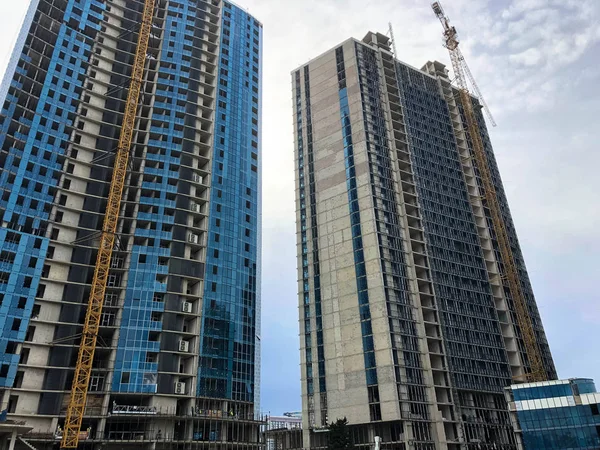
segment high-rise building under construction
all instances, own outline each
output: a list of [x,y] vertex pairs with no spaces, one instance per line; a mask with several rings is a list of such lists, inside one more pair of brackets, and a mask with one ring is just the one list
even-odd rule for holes
[[[174,443],[185,441],[194,448],[257,448],[259,444],[260,283],[261,95],[262,25],[245,10],[224,0],[32,0],[0,91],[0,330],[0,388],[7,417],[33,428],[29,442],[41,446],[60,440],[69,403],[75,370],[84,364],[78,356],[91,288],[100,263],[96,261],[114,164],[127,123],[128,94],[134,87],[136,57],[146,43],[139,100],[133,103],[134,121],[120,207],[91,372],[87,382],[87,403],[80,428],[79,444],[126,448],[171,448]],[[149,33],[140,32],[145,19]]]
[[[350,39],[292,72],[294,112],[298,265],[304,447],[321,447],[325,441],[324,426],[339,418],[348,418],[355,445],[371,449],[377,435],[384,449],[515,449],[515,442],[502,389],[532,372],[529,348],[536,348],[545,378],[556,379],[556,373],[518,243],[479,102],[471,97],[476,124],[471,123],[443,64],[429,61],[420,71],[394,58],[389,37],[371,32],[361,41]],[[505,264],[486,200],[470,131],[478,125],[489,170],[516,267],[523,303],[535,337],[533,344],[524,337],[505,274]]]

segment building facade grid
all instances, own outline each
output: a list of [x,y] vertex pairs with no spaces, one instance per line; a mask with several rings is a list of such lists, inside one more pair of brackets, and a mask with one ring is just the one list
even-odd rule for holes
[[[155,10],[116,239],[82,430],[89,429],[85,445],[134,441],[145,447],[166,446],[177,440],[197,441],[198,447],[236,441],[244,448],[259,448],[260,302],[260,206],[262,25],[245,10],[230,2],[197,0],[157,0]],[[96,257],[96,251],[144,3],[140,0],[33,0],[1,88],[0,149],[0,301],[0,386],[9,418],[25,421],[32,427],[39,445],[53,444],[65,414]]]
[[[324,419],[312,380],[312,361],[307,358],[312,344],[314,298],[309,287],[318,285],[311,264],[318,260],[322,338],[327,396],[327,421],[347,416],[360,445],[370,445],[376,435],[395,448],[421,448],[514,449],[516,445],[503,391],[513,378],[529,371],[511,301],[501,284],[502,262],[493,250],[493,231],[477,192],[481,190],[476,167],[469,165],[470,141],[444,65],[430,61],[420,71],[394,59],[388,37],[370,32],[363,41],[348,40],[293,72],[296,144],[300,325],[305,333],[302,340],[304,439],[312,446],[326,445],[319,428]],[[315,198],[310,204],[317,232],[306,234],[305,134],[302,119],[309,109],[314,122],[311,128],[312,146],[310,176],[314,178]],[[550,378],[556,375],[530,289],[528,298]],[[494,158],[484,121],[479,123],[489,158]],[[499,190],[506,221],[511,219],[503,191]],[[522,285],[531,287],[520,255]],[[513,229],[513,247],[519,249]]]

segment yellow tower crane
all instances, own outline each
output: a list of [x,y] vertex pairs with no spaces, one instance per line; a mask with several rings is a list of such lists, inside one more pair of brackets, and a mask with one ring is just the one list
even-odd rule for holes
[[64,426],[61,448],[78,448],[79,434],[84,413],[95,351],[110,265],[115,239],[130,150],[138,107],[139,97],[142,85],[147,51],[151,32],[155,0],[145,0],[136,53],[132,69],[131,79],[114,165],[102,231],[91,289],[71,391],[71,395]]
[[439,2],[434,2],[431,7],[444,27],[444,39],[445,45],[449,52],[457,85],[467,124],[467,128],[471,138],[473,156],[480,174],[483,191],[483,196],[489,209],[491,218],[504,268],[504,276],[507,281],[511,297],[513,301],[517,323],[521,332],[531,371],[524,375],[527,381],[542,381],[547,380],[547,376],[534,328],[532,318],[529,312],[521,285],[516,263],[511,247],[507,230],[501,211],[479,128],[467,82],[468,77],[474,93],[479,99],[492,125],[496,125],[459,48],[459,42],[456,29],[450,22]]

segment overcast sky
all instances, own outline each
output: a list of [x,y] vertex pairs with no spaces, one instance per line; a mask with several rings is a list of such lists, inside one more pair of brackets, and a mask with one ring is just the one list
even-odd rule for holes
[[[600,386],[600,213],[599,206],[600,182],[599,122],[600,108],[600,0],[444,0],[443,6],[461,35],[463,52],[499,125],[490,131],[516,227],[560,378],[595,377]],[[449,65],[449,56],[441,44],[441,26],[431,10],[429,0],[241,0],[237,1],[264,24],[263,209],[263,299],[262,408],[274,414],[301,409],[297,315],[295,223],[291,81],[290,71],[349,37],[361,38],[370,30],[386,33],[391,19],[400,59],[416,67],[433,58]],[[0,67],[3,71],[29,1],[25,0],[0,0]]]

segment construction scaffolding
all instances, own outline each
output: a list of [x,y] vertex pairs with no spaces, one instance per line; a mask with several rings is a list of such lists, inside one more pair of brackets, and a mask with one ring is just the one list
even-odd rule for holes
[[[85,411],[82,429],[78,434],[78,448],[94,448],[100,443],[108,448],[114,445],[118,448],[129,445],[139,448],[173,448],[224,449],[233,448],[245,450],[262,450],[264,445],[264,435],[259,431],[267,425],[268,416],[253,413],[250,405],[242,409],[239,404],[226,408],[227,401],[207,399],[199,399],[194,407],[184,411],[173,408],[127,404],[119,404],[115,401],[107,408],[88,406]],[[29,442],[38,448],[54,447],[55,443],[64,440],[65,432],[60,426],[55,430],[44,432],[29,433],[23,436]],[[104,422],[103,429],[98,426],[101,421]]]

